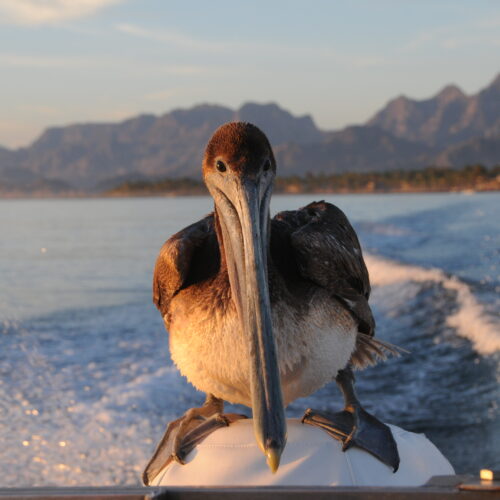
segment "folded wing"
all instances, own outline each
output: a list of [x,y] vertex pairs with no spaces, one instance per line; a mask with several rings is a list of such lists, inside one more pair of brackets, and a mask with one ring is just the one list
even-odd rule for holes
[[388,354],[398,354],[398,349],[390,344],[374,339],[375,329],[375,321],[368,303],[370,292],[369,277],[357,235],[343,212],[332,204],[322,201],[314,202],[299,210],[282,212],[276,215],[272,222],[272,233],[275,237],[274,250],[282,252],[287,246],[293,255],[297,270],[302,279],[307,280],[325,289],[349,311],[358,324],[357,346],[350,362],[356,367],[363,367],[375,363],[378,358],[385,359]]
[[211,214],[175,234],[164,243],[157,258],[153,279],[153,301],[164,317],[168,314],[170,300],[182,289],[190,285],[204,280],[217,272],[220,264],[220,256],[214,226],[214,218]]

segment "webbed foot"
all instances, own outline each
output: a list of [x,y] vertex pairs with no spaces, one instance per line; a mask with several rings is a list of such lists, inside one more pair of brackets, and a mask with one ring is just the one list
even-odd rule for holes
[[237,420],[248,417],[244,415],[231,413],[223,414],[223,401],[209,394],[202,407],[189,409],[182,417],[169,423],[164,435],[144,471],[142,479],[145,485],[149,485],[162,469],[173,461],[184,464],[187,456],[195,447],[216,430],[222,427],[226,427]]
[[390,428],[365,410],[358,401],[354,388],[354,376],[350,367],[339,371],[336,380],[344,396],[345,404],[344,410],[340,412],[324,412],[308,409],[303,417],[302,422],[322,428],[329,434],[343,443],[343,452],[353,445],[365,450],[387,465],[393,468],[394,473],[398,470],[400,460],[397,446]]
[[351,411],[347,409],[337,413],[308,409],[303,417],[302,422],[324,429],[329,435],[343,443],[343,452],[352,446],[356,446],[368,452],[387,465],[393,468],[394,473],[399,469],[399,456],[397,446],[390,428],[361,407],[357,407]]

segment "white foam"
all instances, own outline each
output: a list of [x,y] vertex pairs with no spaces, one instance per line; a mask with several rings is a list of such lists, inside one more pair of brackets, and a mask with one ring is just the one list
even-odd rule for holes
[[365,255],[365,259],[369,272],[372,285],[377,286],[384,286],[406,282],[424,282],[429,281],[438,283],[446,289],[456,292],[456,297],[458,309],[447,317],[447,324],[455,329],[459,335],[469,339],[477,352],[488,355],[500,351],[500,322],[489,314],[477,300],[468,285],[457,278],[446,275],[442,270],[433,268],[427,269],[422,267],[404,264],[371,255]]

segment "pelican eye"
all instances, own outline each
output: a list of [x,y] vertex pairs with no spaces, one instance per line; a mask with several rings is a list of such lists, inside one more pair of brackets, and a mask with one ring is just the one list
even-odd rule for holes
[[219,159],[216,163],[216,167],[219,172],[225,172],[226,170],[226,165],[220,160]]
[[267,159],[264,164],[263,169],[264,171],[268,171],[271,167],[271,163],[269,159]]

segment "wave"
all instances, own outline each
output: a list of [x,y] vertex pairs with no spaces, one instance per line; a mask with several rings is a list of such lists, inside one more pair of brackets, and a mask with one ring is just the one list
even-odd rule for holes
[[365,259],[370,275],[370,280],[373,286],[385,286],[400,283],[415,283],[432,282],[440,284],[444,289],[454,292],[456,296],[457,308],[455,312],[449,314],[446,319],[447,325],[455,329],[457,334],[470,340],[478,354],[490,355],[500,351],[500,322],[485,310],[484,306],[478,302],[470,287],[457,277],[448,275],[440,269],[432,268],[427,269],[422,267],[400,263],[374,255],[365,255]]

